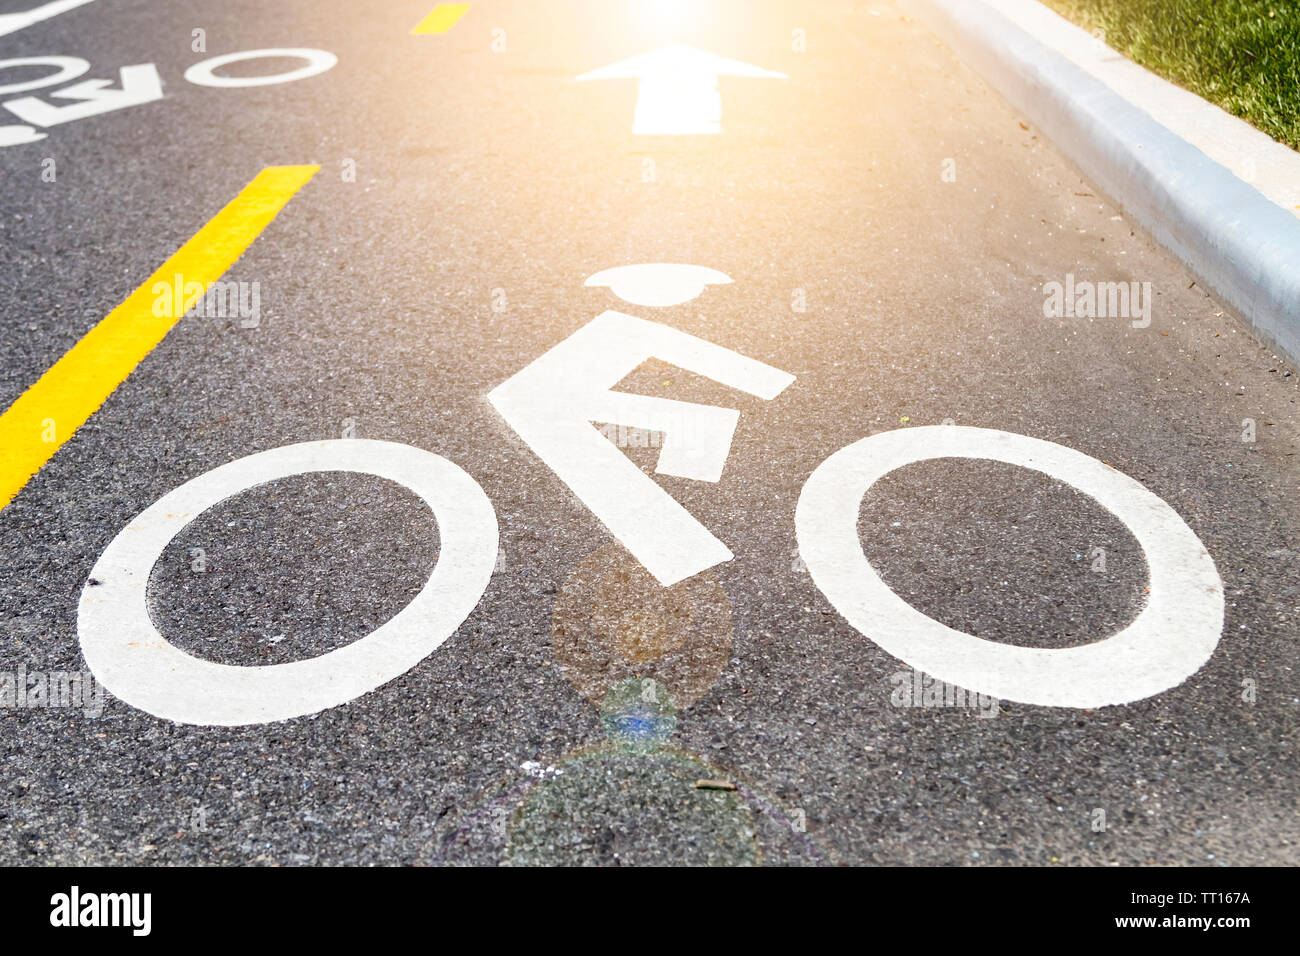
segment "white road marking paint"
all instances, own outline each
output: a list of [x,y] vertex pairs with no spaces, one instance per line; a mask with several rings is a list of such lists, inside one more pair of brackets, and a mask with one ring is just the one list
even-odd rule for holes
[[[328,51],[304,48],[269,48],[222,55],[210,58],[190,66],[184,73],[184,79],[196,85],[219,88],[240,88],[264,86],[291,82],[311,77],[327,71],[337,64],[337,57]],[[227,77],[216,75],[216,70],[227,65],[252,59],[278,57],[299,58],[307,61],[307,65],[288,72],[263,76]]]
[[38,141],[47,138],[47,134],[38,132],[32,126],[18,125],[0,125],[0,148],[17,145],[21,145]]
[[16,13],[0,14],[0,37],[16,32],[32,25],[89,3],[94,0],[53,0],[34,8]]
[[36,97],[24,97],[4,103],[5,108],[27,123],[47,127],[78,120],[163,99],[162,82],[153,63],[122,67],[120,71],[121,89],[109,89],[110,79],[90,79],[48,94],[52,98],[83,101],[73,105],[53,106]]
[[717,134],[721,132],[722,105],[718,85],[718,76],[786,79],[786,75],[680,44],[674,44],[656,51],[627,59],[578,76],[577,81],[612,79],[638,79],[638,94],[633,127],[633,135]]
[[56,68],[55,72],[36,79],[0,85],[0,95],[5,95],[33,90],[55,85],[74,79],[84,74],[90,67],[89,62],[79,57],[50,55],[46,56],[20,57],[0,60],[0,71],[19,67],[42,66],[52,66]]
[[[70,105],[55,106],[36,96],[19,97],[2,104],[5,109],[30,125],[0,125],[0,148],[34,142],[46,138],[35,127],[49,127],[163,99],[162,83],[154,63],[121,67],[119,89],[110,88],[111,79],[86,80],[48,94],[49,98],[81,101]],[[295,48],[246,51],[210,58],[192,66],[185,72],[185,79],[199,85],[221,88],[255,87],[296,81],[327,71],[337,63],[337,58],[327,51]],[[0,70],[24,66],[55,66],[57,71],[47,76],[0,86],[0,94],[23,92],[56,85],[81,76],[91,67],[83,58],[61,56],[42,56],[0,60]],[[308,64],[295,70],[266,76],[242,77],[221,77],[214,71],[233,62],[270,57],[293,57],[306,60]]]
[[609,287],[614,294],[624,301],[641,306],[664,307],[681,304],[699,297],[707,284],[731,284],[732,279],[720,271],[696,265],[659,263],[647,263],[621,266],[601,271],[587,279],[584,285],[588,287]]
[[666,432],[657,467],[659,473],[713,482],[721,477],[739,415],[736,410],[612,391],[618,382],[649,358],[656,358],[769,401],[795,380],[792,375],[665,325],[607,310],[494,390],[487,398],[514,430],[663,586],[668,586],[732,558],[732,552],[590,424],[595,421]]
[[[1127,703],[1155,695],[1183,682],[1207,662],[1219,641],[1224,619],[1223,586],[1214,564],[1200,540],[1170,506],[1135,480],[1078,451],[1054,443],[996,430],[951,426],[927,426],[894,430],[865,438],[835,453],[816,469],[805,484],[795,511],[799,551],[815,583],[854,628],[912,667],[967,690],[1036,705],[1088,708]],[[996,460],[1039,471],[1088,494],[1122,521],[1141,545],[1150,571],[1148,606],[1127,627],[1100,642],[1062,649],[1025,648],[993,642],[952,629],[914,609],[886,585],[864,557],[857,530],[860,506],[866,492],[879,478],[909,463],[944,457]]]
[[[402,675],[441,645],[472,612],[485,590],[496,561],[498,531],[494,508],[476,481],[453,463],[435,454],[403,444],[375,440],[347,439],[284,446],[236,460],[186,482],[145,510],[108,545],[89,575],[101,583],[84,587],[79,605],[78,628],[83,655],[98,680],[118,698],[155,716],[181,723],[233,726],[290,719],[344,704]],[[374,632],[349,645],[308,660],[259,667],[225,666],[191,656],[168,642],[152,625],[145,596],[151,569],[174,536],[207,508],[257,485],[308,472],[345,471],[384,477],[413,491],[435,512],[441,551],[431,577],[410,604]]]

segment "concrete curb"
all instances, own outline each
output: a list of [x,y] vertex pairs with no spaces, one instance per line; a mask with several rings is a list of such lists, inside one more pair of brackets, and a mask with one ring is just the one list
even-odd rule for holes
[[974,69],[1030,119],[1091,179],[1249,322],[1260,335],[1295,362],[1300,362],[1300,220],[1155,120],[1151,116],[990,7],[970,0],[899,0],[902,8],[922,20]]

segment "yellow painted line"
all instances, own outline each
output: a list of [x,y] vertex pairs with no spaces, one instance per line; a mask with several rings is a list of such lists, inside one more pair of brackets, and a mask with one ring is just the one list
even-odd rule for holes
[[[266,167],[223,209],[205,225],[120,305],[111,311],[0,416],[0,509],[4,508],[81,425],[85,423],[189,309],[206,294],[206,285],[219,280],[300,188],[320,169],[317,165]],[[160,296],[155,284],[167,286]]]
[[411,31],[412,35],[447,33],[464,15],[471,5],[467,3],[443,3],[436,6],[428,16],[423,20]]

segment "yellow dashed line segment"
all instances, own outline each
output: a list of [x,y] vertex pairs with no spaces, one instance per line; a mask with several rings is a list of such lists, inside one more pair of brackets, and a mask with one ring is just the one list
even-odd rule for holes
[[463,17],[471,5],[467,3],[446,3],[438,5],[411,31],[412,35],[433,34],[446,33]]

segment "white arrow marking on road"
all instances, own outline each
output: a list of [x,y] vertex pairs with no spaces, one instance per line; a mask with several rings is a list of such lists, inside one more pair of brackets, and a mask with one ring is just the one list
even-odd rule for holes
[[4,36],[18,31],[39,22],[56,16],[94,1],[92,0],[54,0],[32,9],[16,13],[0,14],[0,36]]
[[721,477],[739,415],[736,410],[613,391],[614,386],[646,360],[656,358],[769,401],[794,381],[794,376],[668,326],[614,311],[606,311],[495,389],[487,398],[514,430],[664,587],[733,558],[732,552],[595,428],[592,422],[619,424],[666,433],[656,470],[663,474],[716,483]]
[[638,80],[638,95],[633,128],[633,135],[717,134],[721,132],[721,99],[718,87],[718,76],[785,79],[786,75],[680,44],[674,44],[653,52],[634,57],[578,76],[577,81],[633,78]]
[[34,96],[24,97],[3,103],[4,107],[27,123],[45,127],[57,125],[162,99],[163,95],[161,81],[154,64],[148,63],[120,68],[121,89],[108,89],[112,81],[107,79],[87,80],[48,94],[54,98],[84,101],[73,105],[53,106]]

